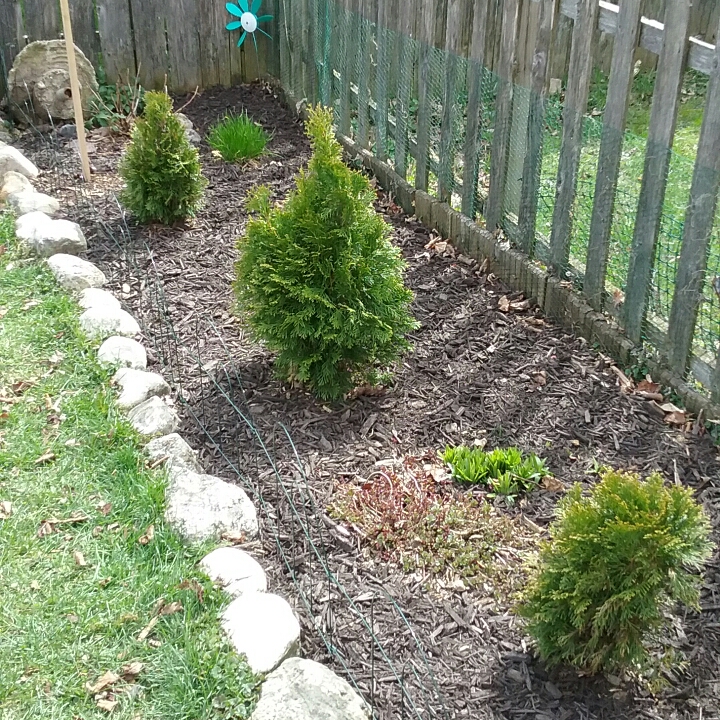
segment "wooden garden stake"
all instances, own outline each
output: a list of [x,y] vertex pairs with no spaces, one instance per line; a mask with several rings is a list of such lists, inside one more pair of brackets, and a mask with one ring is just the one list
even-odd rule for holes
[[60,0],[64,35],[66,43],[71,88],[76,126],[77,137],[84,178],[86,182],[90,182],[90,168],[87,149],[81,94],[77,71],[77,67],[68,0]]

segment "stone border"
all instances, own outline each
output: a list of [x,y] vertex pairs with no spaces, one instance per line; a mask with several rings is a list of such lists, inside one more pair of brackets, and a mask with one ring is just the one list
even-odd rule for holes
[[[494,236],[468,217],[424,192],[415,189],[388,166],[349,138],[338,134],[338,140],[351,158],[359,158],[365,168],[372,172],[382,187],[393,194],[396,201],[408,215],[414,215],[424,224],[436,230],[464,254],[480,262],[487,261],[489,270],[513,289],[521,292],[543,311],[547,317],[599,347],[626,368],[640,353],[640,348],[630,341],[619,326],[606,316],[595,311],[573,287],[571,283],[562,281],[537,266],[524,254],[511,248],[508,244],[499,243]],[[689,411],[710,420],[720,420],[720,406],[691,387],[683,378],[656,361],[646,360],[655,381],[673,388]]]
[[[63,220],[56,220],[34,207],[35,201],[49,207],[60,206],[54,199],[36,192],[29,181],[38,176],[38,169],[13,146],[0,146],[0,192],[4,187],[10,209],[31,208],[17,219],[17,238],[32,254],[47,259],[47,264],[59,285],[75,297],[82,311],[78,321],[88,339],[102,342],[97,355],[101,365],[117,368],[111,382],[118,387],[117,407],[146,442],[145,450],[153,467],[164,466],[168,481],[165,496],[165,521],[188,543],[215,541],[219,546],[202,559],[199,567],[233,599],[220,617],[222,628],[236,652],[245,657],[252,672],[264,677],[259,701],[250,720],[313,720],[321,716],[327,720],[369,720],[370,708],[348,683],[322,664],[299,657],[301,626],[290,605],[278,595],[267,592],[267,577],[261,565],[241,547],[219,545],[224,534],[251,540],[259,534],[257,510],[243,489],[218,477],[205,474],[194,450],[176,431],[181,423],[169,399],[171,388],[160,374],[147,371],[147,351],[137,338],[142,333],[136,320],[122,308],[119,300],[103,288],[108,280],[97,266],[75,256],[88,248],[79,225]],[[10,200],[19,186],[23,203]]]

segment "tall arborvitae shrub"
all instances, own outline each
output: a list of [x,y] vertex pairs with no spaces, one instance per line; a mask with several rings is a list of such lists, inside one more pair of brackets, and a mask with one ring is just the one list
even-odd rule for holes
[[167,225],[193,217],[201,204],[206,183],[201,173],[198,151],[189,143],[182,124],[173,111],[171,98],[165,93],[149,91],[145,96],[145,108],[143,116],[136,122],[132,135],[132,139],[120,163],[119,172],[126,185],[120,196],[121,202],[140,222],[159,222]]
[[566,663],[591,672],[643,666],[649,658],[643,641],[665,626],[665,612],[678,602],[697,608],[699,600],[699,578],[690,571],[698,571],[711,553],[709,538],[710,524],[702,508],[693,498],[691,490],[679,486],[666,487],[658,473],[643,482],[634,474],[608,471],[589,496],[583,497],[581,487],[577,485],[561,503],[556,521],[551,527],[551,540],[541,548],[539,569],[527,591],[519,612],[529,619],[529,631],[534,636],[541,656],[551,665]]
[[306,128],[314,151],[307,170],[299,173],[295,188],[283,206],[271,207],[269,189],[259,187],[248,200],[248,208],[257,214],[249,221],[246,234],[239,242],[236,289],[240,305],[254,334],[278,354],[276,367],[281,378],[301,381],[323,399],[338,399],[358,382],[368,381],[377,366],[386,366],[408,347],[405,334],[417,326],[408,311],[413,295],[403,284],[404,261],[389,239],[390,228],[373,208],[375,193],[367,178],[343,164],[341,148],[333,135],[331,110],[319,107],[311,111]]

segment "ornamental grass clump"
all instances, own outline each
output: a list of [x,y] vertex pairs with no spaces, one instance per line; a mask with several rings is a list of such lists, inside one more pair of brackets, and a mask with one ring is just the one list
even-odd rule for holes
[[676,486],[666,487],[661,476],[656,473],[643,483],[635,474],[607,471],[586,498],[577,485],[561,503],[557,519],[550,529],[551,539],[541,547],[539,569],[529,586],[518,612],[529,619],[528,629],[535,639],[541,656],[551,665],[566,663],[586,671],[617,670],[647,666],[650,657],[644,642],[666,626],[665,612],[679,602],[697,609],[699,604],[699,578],[691,571],[698,571],[711,554],[709,520],[689,489]]
[[270,138],[262,126],[251,120],[246,113],[238,115],[229,115],[212,127],[208,136],[208,142],[222,157],[226,162],[239,162],[256,158],[262,155]]
[[132,140],[120,164],[119,171],[126,185],[120,196],[121,203],[141,222],[157,222],[169,225],[193,217],[201,205],[206,183],[202,175],[198,152],[188,141],[182,124],[173,111],[171,99],[165,92],[148,92],[145,96],[145,111],[133,129]]
[[372,382],[376,371],[392,362],[408,345],[405,334],[417,326],[409,312],[412,294],[403,284],[404,263],[397,248],[389,242],[390,228],[374,210],[375,193],[367,178],[343,164],[341,148],[333,135],[331,110],[319,107],[311,111],[306,128],[314,151],[307,170],[299,172],[295,188],[283,206],[271,206],[269,188],[261,187],[251,193],[246,206],[257,214],[249,221],[246,234],[239,242],[236,289],[240,307],[255,336],[277,353],[276,368],[281,379],[301,382],[323,399],[339,399],[357,383]]

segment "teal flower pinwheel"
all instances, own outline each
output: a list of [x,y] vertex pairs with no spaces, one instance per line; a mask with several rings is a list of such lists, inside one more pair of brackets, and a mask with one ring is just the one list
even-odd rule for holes
[[259,27],[259,23],[271,20],[273,16],[269,15],[257,16],[263,0],[252,0],[252,5],[248,5],[248,0],[237,0],[236,3],[226,2],[226,10],[232,15],[240,19],[226,24],[226,30],[232,31],[242,28],[243,32],[237,44],[238,48],[242,46],[248,34],[252,36],[257,51],[257,43],[254,32],[258,31],[270,38],[271,36]]

